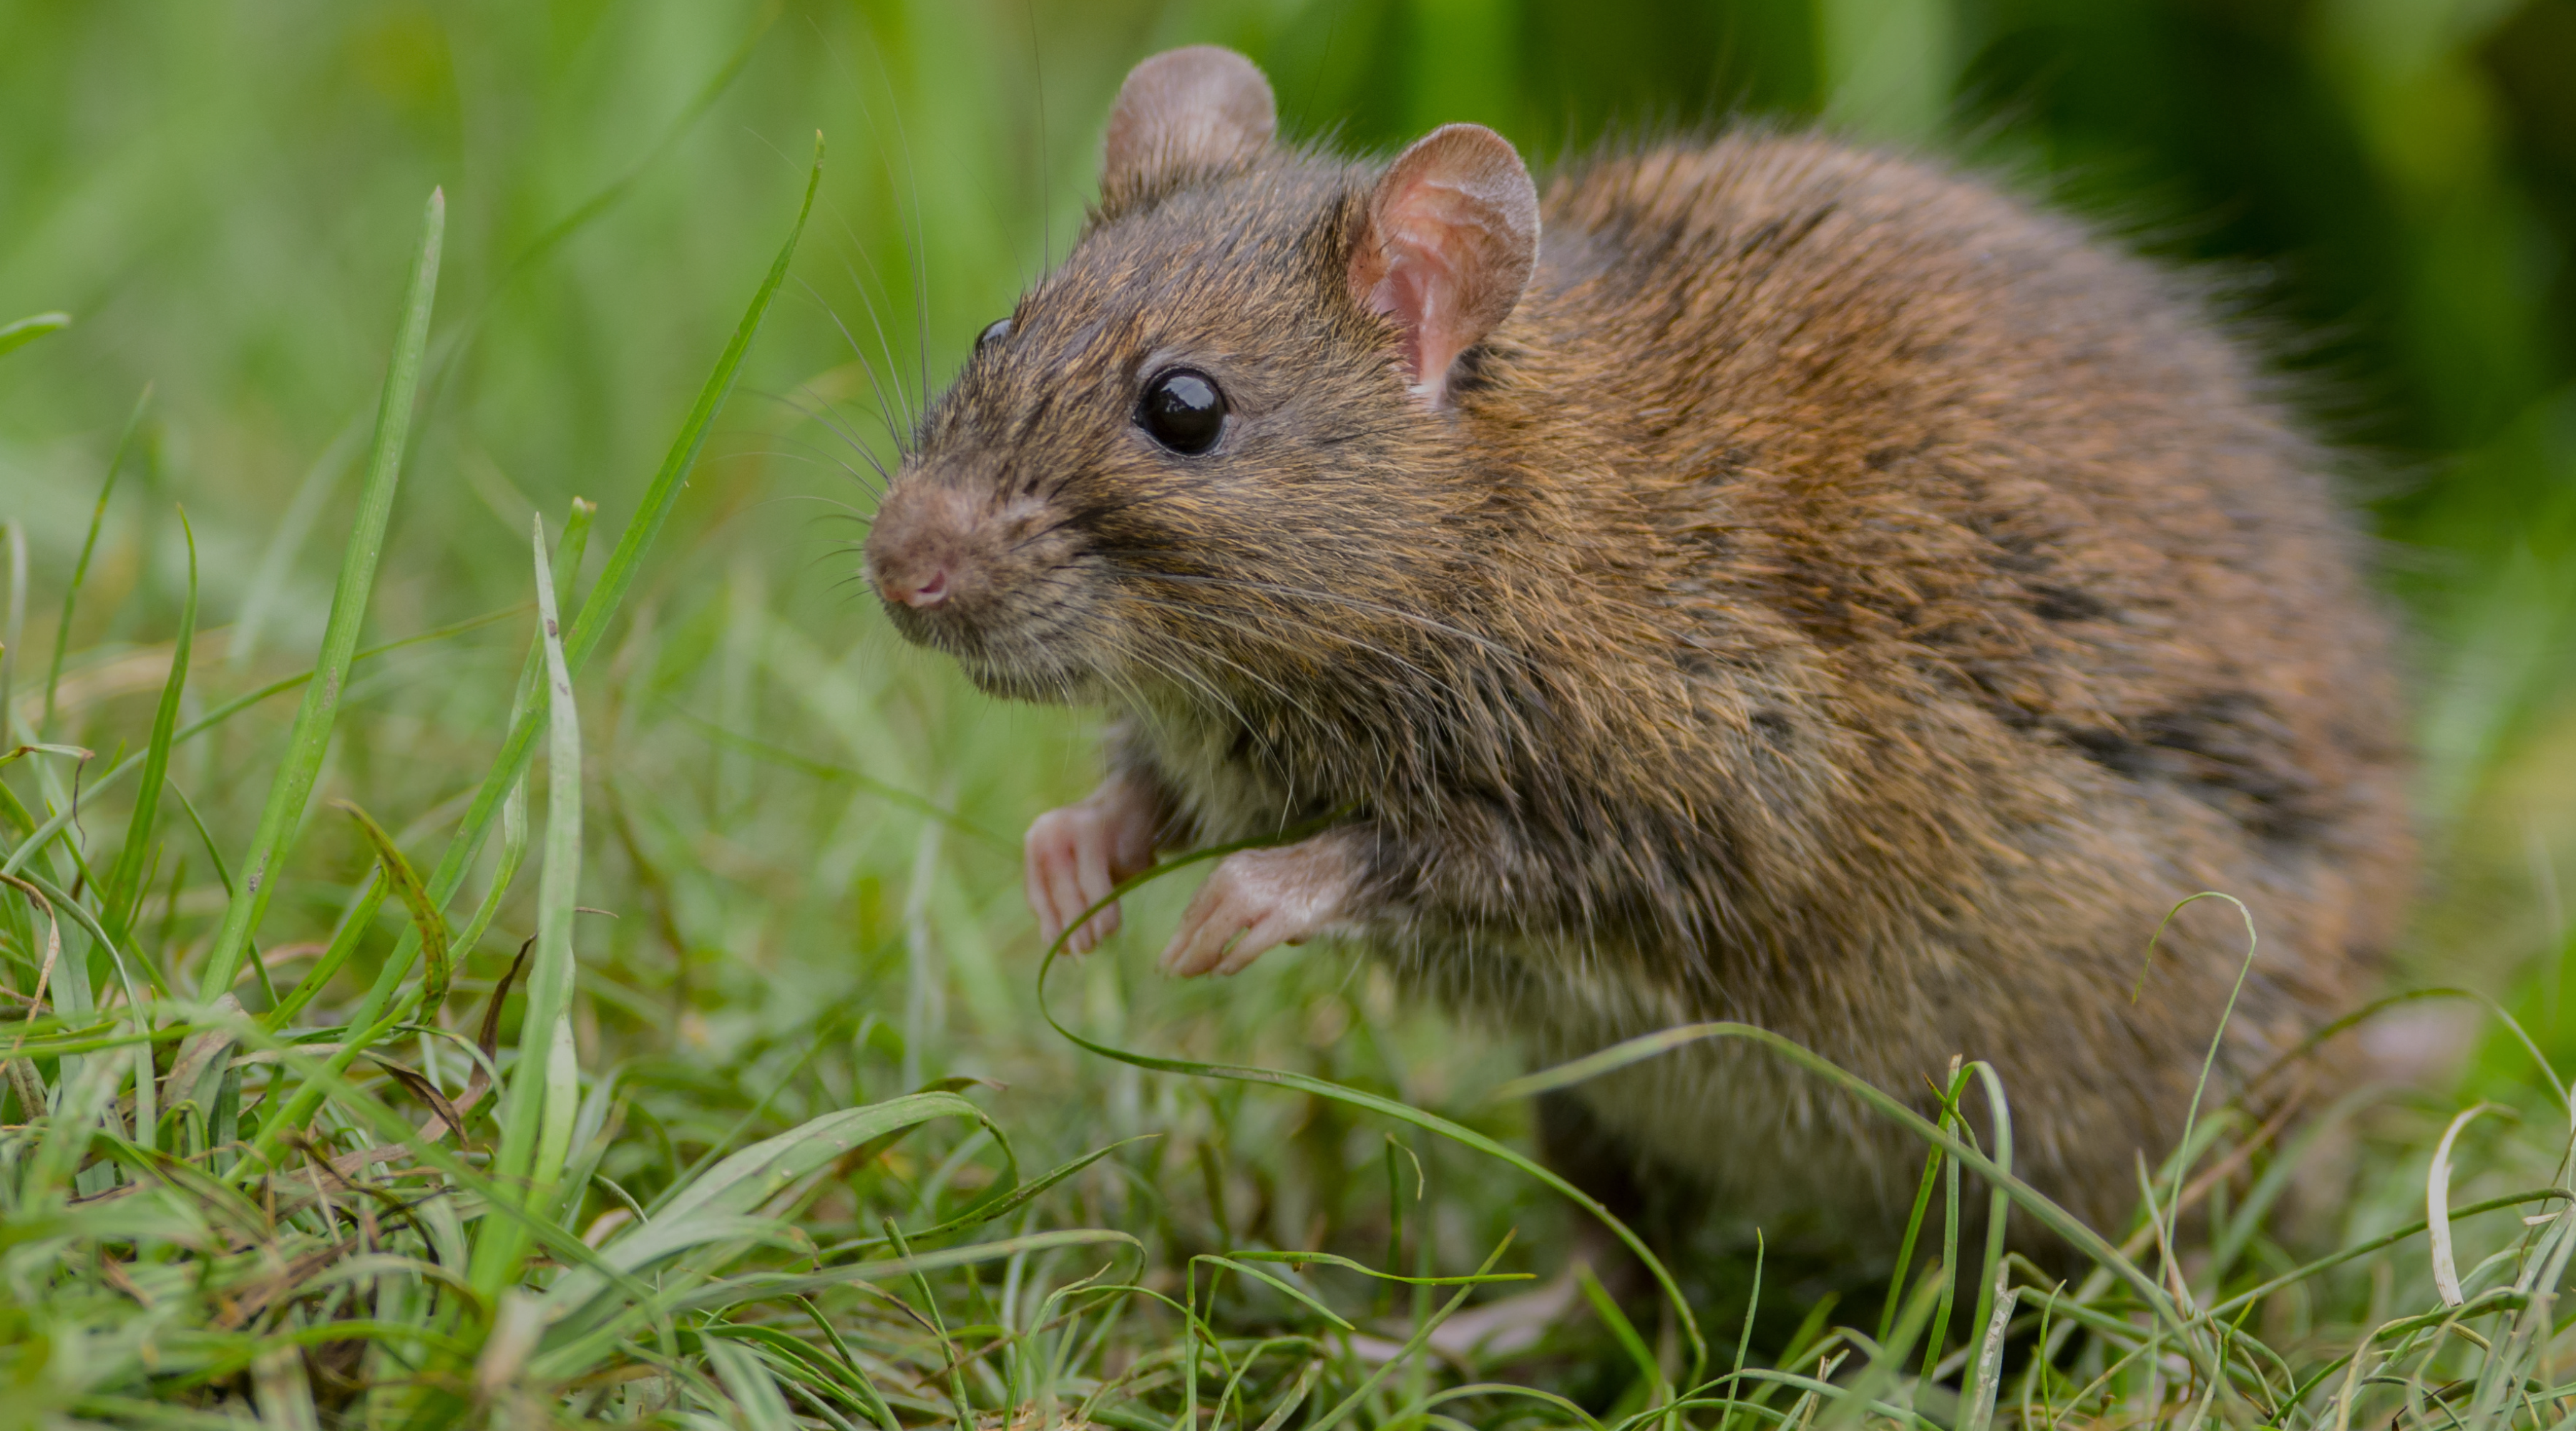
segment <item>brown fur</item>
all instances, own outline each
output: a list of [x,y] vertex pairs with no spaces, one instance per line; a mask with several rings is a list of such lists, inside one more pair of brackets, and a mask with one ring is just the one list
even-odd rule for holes
[[[1953,1054],[1993,1060],[2010,1089],[2020,1168],[2097,1220],[2132,1204],[2134,1158],[2170,1144],[2245,950],[2234,911],[2206,901],[2175,920],[2134,1003],[2150,936],[2174,902],[2205,888],[2243,897],[2264,939],[2220,1062],[2224,1087],[2344,1008],[2391,931],[2412,869],[2388,647],[2329,468],[2186,284],[1973,180],[1817,138],[1740,130],[1703,146],[1663,146],[1582,164],[1548,186],[1535,277],[1509,318],[1452,375],[1445,412],[1413,399],[1391,325],[1355,302],[1346,279],[1376,170],[1283,145],[1160,185],[1126,181],[924,422],[870,548],[894,554],[934,508],[973,514],[938,528],[974,558],[939,619],[893,605],[895,620],[1001,695],[1107,703],[1123,715],[1112,764],[1159,793],[1173,844],[1236,839],[1348,809],[1362,939],[1421,989],[1522,1035],[1541,1064],[1678,1022],[1737,1018],[1780,1031],[1918,1105]],[[1921,1150],[1812,1081],[1743,1046],[1704,1045],[1584,1086],[1580,1101],[1617,1142],[1748,1212],[1798,1206],[1885,1228]],[[1137,384],[1175,355],[1222,383],[1236,418],[1215,452],[1176,459],[1136,429]]]

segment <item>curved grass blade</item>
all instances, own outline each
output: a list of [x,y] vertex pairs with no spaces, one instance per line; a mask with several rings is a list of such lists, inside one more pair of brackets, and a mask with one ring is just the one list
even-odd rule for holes
[[1471,1285],[1535,1280],[1531,1273],[1504,1273],[1440,1276],[1414,1276],[1395,1274],[1336,1254],[1299,1250],[1250,1250],[1226,1254],[1231,1260],[1245,1262],[1273,1262],[1296,1266],[1319,1264],[1353,1272],[1377,1280],[1404,1285],[1431,1286]]
[[2436,1148],[2428,1169],[2426,1193],[2426,1219],[2432,1276],[2444,1306],[2456,1309],[2466,1304],[2454,1254],[2449,1207],[2450,1159],[2456,1140],[2469,1123],[2483,1113],[2503,1110],[2492,1104],[2480,1103],[2458,1114],[2447,1127]]
[[[917,1093],[864,1107],[829,1114],[730,1155],[683,1188],[650,1221],[631,1228],[607,1244],[600,1255],[612,1265],[625,1267],[645,1249],[705,1240],[696,1229],[713,1221],[730,1227],[746,1219],[752,1210],[797,1180],[890,1133],[944,1117],[964,1117],[990,1129],[991,1121],[981,1109],[952,1093]],[[547,1293],[551,1325],[583,1327],[590,1302],[607,1287],[605,1279],[576,1269],[564,1274]]]
[[1590,1431],[1603,1431],[1602,1423],[1579,1404],[1555,1392],[1536,1387],[1491,1382],[1467,1384],[1443,1389],[1419,1399],[1390,1421],[1390,1425],[1423,1425],[1416,1417],[1450,1401],[1483,1396],[1508,1397],[1531,1400],[1552,1408]]
[[32,315],[0,326],[0,354],[5,354],[43,337],[67,328],[73,321],[68,313],[56,311]]
[[409,913],[421,941],[426,969],[420,1005],[424,1017],[433,1017],[447,994],[452,976],[449,935],[443,916],[429,900],[418,876],[391,837],[364,809],[352,801],[336,800],[332,804],[353,818],[377,856],[381,877],[390,881]]
[[[1969,1326],[1969,1342],[1962,1365],[1975,1374],[1999,1348],[1989,1347],[1987,1338],[2002,1335],[1991,1319],[1999,1296],[2004,1296],[2004,1264],[2010,1197],[2001,1183],[1990,1183],[1985,1249],[1979,1264],[1979,1290]],[[2000,1076],[1990,1063],[1980,1059],[1968,1065],[1965,1071],[1979,1078],[1987,1098],[1995,1146],[1993,1161],[2008,1174],[2014,1166],[2012,1120]]]
[[748,1345],[719,1338],[704,1342],[704,1352],[748,1431],[796,1431],[797,1424],[788,1409],[784,1395],[767,1364]]
[[[1233,1271],[1242,1276],[1254,1279],[1270,1287],[1316,1314],[1337,1330],[1348,1332],[1356,1330],[1353,1324],[1317,1299],[1314,1295],[1275,1275],[1262,1270],[1256,1266],[1222,1255],[1211,1254],[1193,1258],[1193,1262]],[[1210,1285],[1210,1296],[1213,1301],[1215,1290],[1213,1280]]]
[[675,1309],[725,1305],[811,1293],[856,1282],[872,1282],[972,1265],[1065,1247],[1122,1244],[1142,1250],[1144,1243],[1127,1233],[1109,1229],[1072,1229],[1029,1235],[875,1261],[831,1267],[815,1273],[754,1273],[724,1280],[690,1292],[675,1303]]
[[357,522],[344,552],[317,665],[320,679],[309,685],[290,734],[287,758],[274,780],[243,869],[243,884],[230,902],[207,958],[202,987],[209,997],[228,991],[275,885],[276,866],[284,858],[323,760],[369,601],[403,459],[436,289],[445,219],[443,191],[434,189],[425,209],[422,236],[382,392]]
[[821,1116],[794,1129],[731,1154],[670,1198],[655,1214],[655,1224],[707,1212],[746,1212],[801,1177],[883,1137],[945,1116],[969,1119],[991,1131],[1007,1150],[988,1114],[969,1101],[949,1092],[922,1092]]

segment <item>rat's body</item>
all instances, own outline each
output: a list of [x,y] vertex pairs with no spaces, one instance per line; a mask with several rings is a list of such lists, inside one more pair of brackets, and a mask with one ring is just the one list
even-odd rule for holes
[[[1121,97],[1100,213],[933,413],[869,545],[880,586],[908,633],[950,649],[991,690],[1104,702],[1122,714],[1103,792],[1031,831],[1031,892],[1053,932],[1161,845],[1212,844],[1334,820],[1301,844],[1229,856],[1194,905],[1166,965],[1234,968],[1283,938],[1350,935],[1447,1003],[1519,1033],[1542,1065],[1675,1024],[1736,1019],[1776,1030],[1923,1108],[1953,1054],[1993,1061],[2012,1096],[2017,1167],[2089,1216],[2115,1217],[2174,1136],[2245,949],[2234,912],[2205,902],[2174,921],[2133,1003],[2150,936],[2176,900],[2208,888],[2242,896],[2264,937],[2220,1060],[2224,1088],[2345,1007],[2392,927],[2410,872],[2387,645],[2319,449],[2299,435],[2185,287],[1975,183],[1816,139],[1751,133],[1600,161],[1561,178],[1535,213],[1499,139],[1453,126],[1381,172],[1271,143],[1227,63],[1195,50],[1148,62]],[[1796,1206],[1891,1230],[1921,1147],[1759,1049],[1715,1042],[1590,1082],[1574,1096],[1612,1143],[1749,1213]],[[1198,388],[1157,395],[1173,371],[1221,390],[1222,435],[1194,454],[1167,440]]]

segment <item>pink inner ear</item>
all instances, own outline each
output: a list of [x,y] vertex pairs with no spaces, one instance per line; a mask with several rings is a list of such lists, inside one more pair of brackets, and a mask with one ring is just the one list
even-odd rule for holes
[[1400,332],[1403,358],[1420,396],[1433,408],[1445,407],[1448,374],[1461,353],[1483,339],[1511,312],[1530,276],[1538,234],[1535,193],[1516,153],[1497,134],[1464,125],[1446,127],[1412,146],[1383,180],[1370,208],[1370,241],[1353,257],[1353,294],[1368,308],[1394,321]]
[[1446,331],[1440,299],[1444,290],[1456,283],[1455,269],[1436,250],[1417,245],[1410,235],[1390,235],[1385,239],[1387,271],[1369,297],[1372,308],[1399,325],[1405,366],[1418,385],[1426,381],[1426,374],[1443,375],[1460,350]]

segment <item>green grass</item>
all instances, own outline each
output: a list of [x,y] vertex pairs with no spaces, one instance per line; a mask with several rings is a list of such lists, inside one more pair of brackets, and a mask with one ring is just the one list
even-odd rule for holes
[[[2564,0],[2479,11],[2324,5],[2289,22],[2183,6],[1832,0],[1709,7],[1302,3],[1204,9],[1101,1],[1013,6],[321,7],[162,11],[0,4],[0,857],[0,1424],[399,1426],[607,1419],[696,1426],[1753,1427],[2128,1421],[2313,1427],[2559,1425],[2576,1406],[2565,1309],[2571,1111],[2550,1065],[2576,1058],[2559,869],[2576,845],[2576,373],[2566,346],[2576,182],[2544,81],[2576,61]],[[1090,783],[1091,717],[995,705],[895,639],[849,579],[863,457],[1078,223],[1099,114],[1127,62],[1195,38],[1240,44],[1272,70],[1291,129],[1384,145],[1441,118],[1485,119],[1545,155],[1614,123],[1746,103],[1954,148],[2191,258],[2282,263],[2269,317],[2308,332],[2316,400],[2391,473],[2375,505],[2416,630],[2435,885],[2391,985],[2467,985],[2486,1034],[2453,1085],[2320,1091],[2323,1115],[2278,1141],[2213,1093],[2127,1227],[2059,1230],[2092,1257],[2073,1279],[1974,1234],[1991,1199],[2058,1223],[1966,1129],[2009,1092],[1969,1064],[1927,1148],[1908,1276],[1757,1254],[1753,1227],[1641,1302],[1595,1294],[1536,1355],[1466,1365],[1423,1347],[1441,1317],[1562,1269],[1577,1214],[1531,1159],[1526,1095],[1553,1075],[1415,1005],[1349,952],[1313,949],[1217,984],[1174,985],[1149,963],[1195,872],[1157,871],[1103,954],[1051,961],[1019,899],[1017,831]]]

